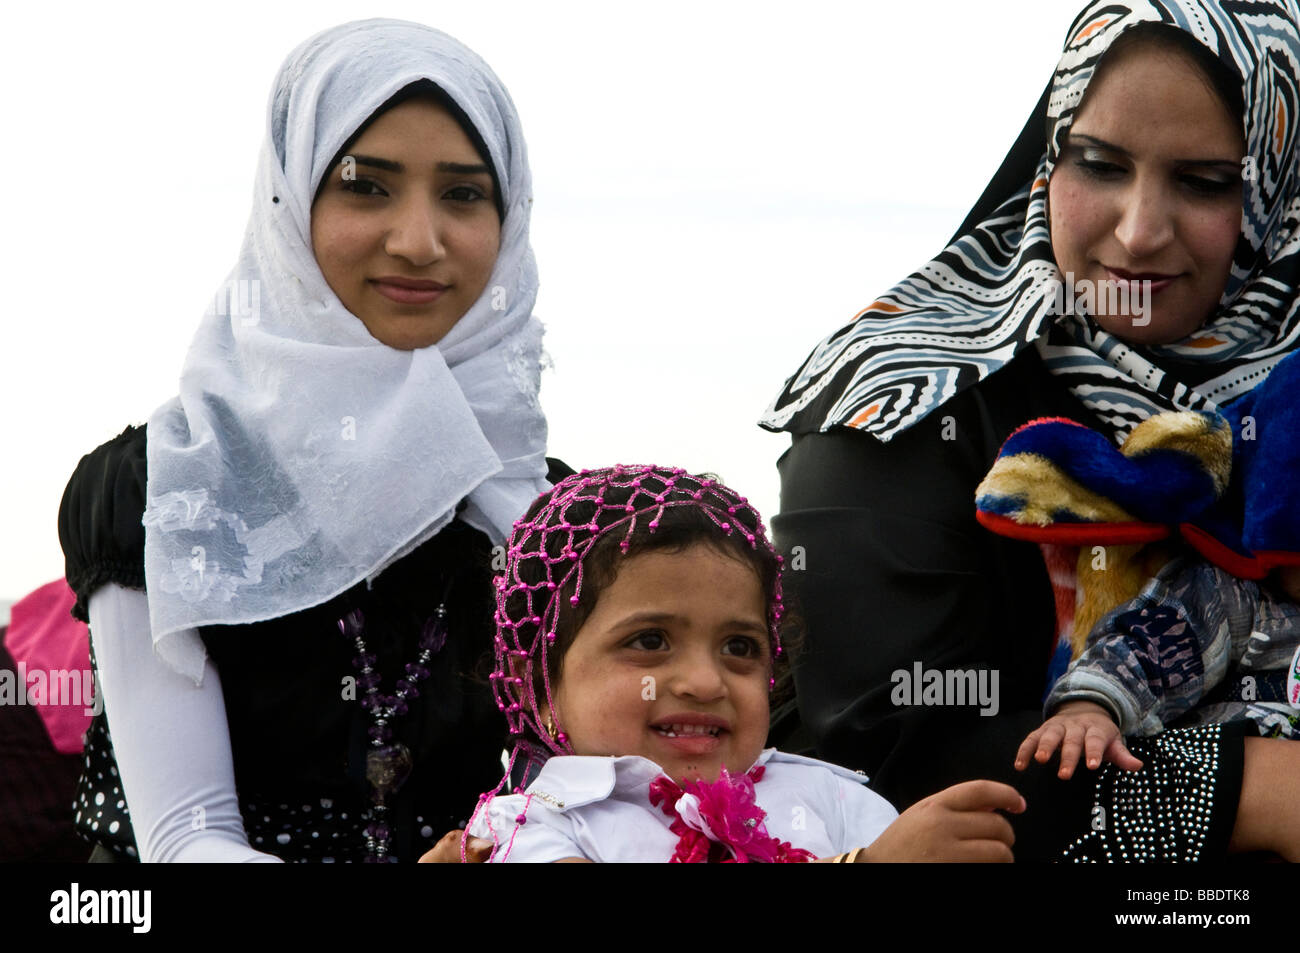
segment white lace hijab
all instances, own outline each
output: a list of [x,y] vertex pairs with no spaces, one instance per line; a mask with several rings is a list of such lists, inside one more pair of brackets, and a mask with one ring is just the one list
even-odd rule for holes
[[[205,655],[196,626],[260,622],[320,604],[375,575],[446,527],[464,499],[463,519],[499,543],[546,484],[546,423],[538,400],[542,327],[532,315],[538,280],[529,238],[531,182],[519,121],[506,89],[478,56],[447,35],[417,24],[379,19],[344,24],[309,39],[289,56],[276,78],[256,179],[253,210],[239,259],[202,320],[185,362],[178,396],[161,406],[148,421],[145,571],[155,651],[173,668],[200,683]],[[398,91],[418,80],[431,80],[459,106],[485,142],[502,191],[504,214],[499,256],[484,293],[439,344],[414,351],[396,350],[378,342],[330,290],[309,244],[312,198],[333,157],[368,117]]]

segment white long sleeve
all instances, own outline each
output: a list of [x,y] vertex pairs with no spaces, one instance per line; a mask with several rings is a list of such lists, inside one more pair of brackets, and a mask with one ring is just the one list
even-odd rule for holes
[[98,672],[98,689],[102,694],[124,795],[128,806],[142,862],[279,862],[279,858],[254,850],[249,844],[239,809],[224,699],[216,667],[208,660],[200,688],[168,666],[154,654],[146,594],[111,584],[98,589],[89,601],[90,629]]

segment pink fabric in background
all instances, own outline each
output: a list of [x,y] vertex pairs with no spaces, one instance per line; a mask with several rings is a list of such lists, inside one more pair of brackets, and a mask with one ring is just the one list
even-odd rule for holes
[[[61,577],[33,591],[12,606],[4,645],[17,664],[24,663],[29,689],[33,683],[31,672],[44,671],[47,684],[47,703],[34,705],[56,750],[63,754],[75,754],[83,751],[83,738],[92,717],[85,712],[91,706],[88,626],[69,615],[76,597]],[[74,680],[65,680],[64,685],[84,685],[82,698],[58,698],[63,704],[49,704],[52,683],[64,672],[79,672]]]

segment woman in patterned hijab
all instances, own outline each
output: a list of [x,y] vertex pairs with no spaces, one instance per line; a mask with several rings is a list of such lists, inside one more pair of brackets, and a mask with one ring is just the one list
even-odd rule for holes
[[[1214,3],[1208,0],[1122,4],[1097,2],[1074,21],[1046,103],[1047,148],[1042,147],[1040,110],[1006,160],[997,183],[1020,168],[1016,190],[963,229],[943,253],[868,306],[851,323],[820,342],[760,421],[768,429],[803,434],[844,426],[864,430],[886,443],[1033,345],[1050,371],[1121,437],[1150,413],[1168,409],[1207,410],[1248,390],[1298,341],[1300,318],[1289,293],[1300,278],[1300,191],[1295,156],[1300,90],[1300,45],[1293,2]],[[1177,28],[1211,54],[1231,77],[1235,112],[1244,100],[1240,230],[1219,304],[1199,328],[1176,340],[1142,348],[1142,334],[1109,332],[1074,307],[1065,307],[1058,286],[1066,280],[1053,249],[1048,197],[1050,177],[1069,154],[1070,131],[1089,83],[1105,53],[1131,28],[1160,29]]]
[[[1145,773],[1083,771],[1068,784],[1043,772],[1017,778],[1011,768],[1019,726],[1038,723],[1050,657],[1074,606],[1072,568],[1030,544],[993,538],[974,521],[973,493],[1010,431],[1036,416],[1069,417],[1122,439],[1141,420],[1164,409],[1209,410],[1253,388],[1300,339],[1300,181],[1296,167],[1296,117],[1300,110],[1300,18],[1295,0],[1135,0],[1092,3],[1074,20],[1052,82],[1001,169],[948,247],[817,346],[764,415],[763,427],[793,434],[792,448],[781,458],[782,508],[772,525],[809,626],[809,650],[796,675],[802,718],[821,757],[872,772],[876,787],[901,808],[963,777],[991,777],[1018,783],[1030,806],[1017,832],[1017,857],[1145,856],[1131,847],[1149,832],[1115,823],[1090,839],[1087,819],[1136,797],[1160,800],[1178,817],[1153,859],[1204,857],[1228,846],[1235,810],[1253,795],[1237,737],[1162,735]],[[964,683],[952,673],[970,673],[997,687],[992,700],[961,699],[942,687]],[[1185,796],[1216,804],[1211,817],[1175,809]]]

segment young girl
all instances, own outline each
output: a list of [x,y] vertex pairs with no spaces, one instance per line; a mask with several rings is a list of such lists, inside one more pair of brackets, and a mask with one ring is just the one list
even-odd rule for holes
[[514,529],[497,593],[496,693],[517,742],[510,767],[522,755],[534,779],[521,794],[486,795],[468,832],[491,841],[493,861],[699,862],[717,861],[1011,860],[1011,826],[995,810],[1024,811],[1024,800],[1008,785],[979,781],[948,788],[899,816],[887,802],[863,786],[865,777],[829,764],[764,748],[769,722],[769,695],[782,654],[781,559],[771,547],[758,513],[734,492],[711,479],[668,468],[639,466],[581,472],[540,497]]

